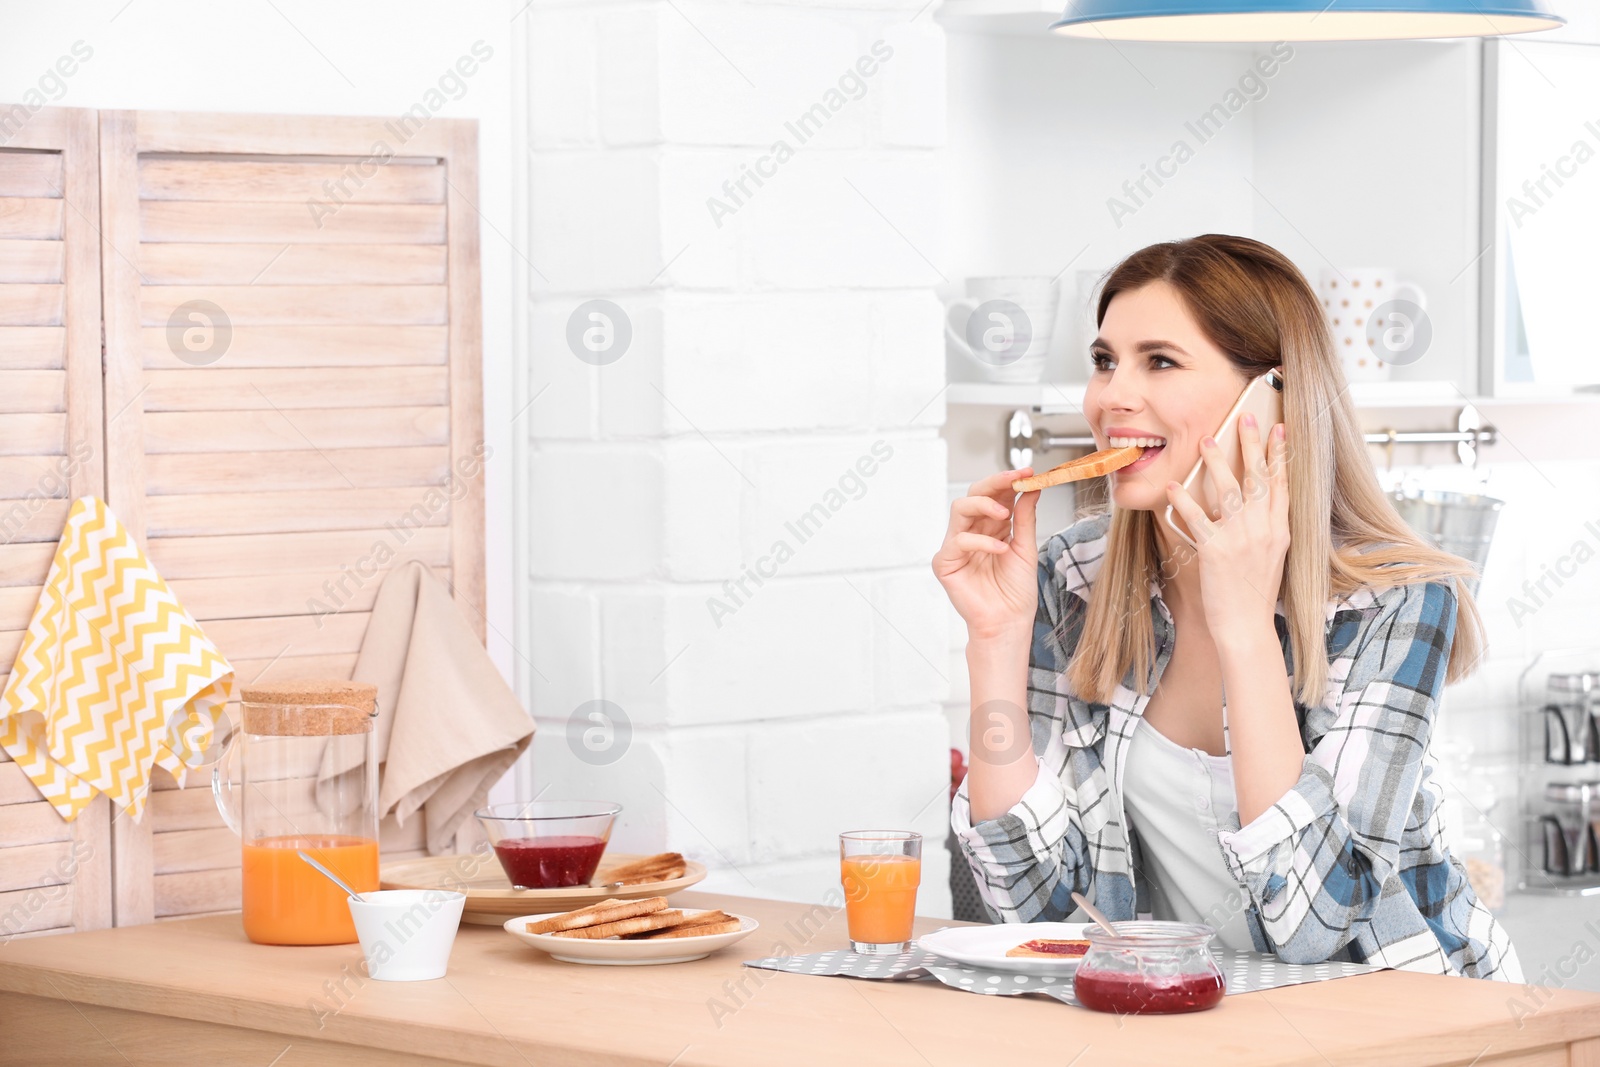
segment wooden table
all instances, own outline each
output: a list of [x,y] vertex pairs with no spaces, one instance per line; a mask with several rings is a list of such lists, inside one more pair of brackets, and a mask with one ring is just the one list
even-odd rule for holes
[[[34,1066],[96,1064],[226,1065],[421,1064],[565,1065],[826,1064],[845,1062],[933,1067],[1003,1061],[1020,1065],[1257,1064],[1475,1064],[1526,1067],[1600,1067],[1600,994],[1392,971],[1227,997],[1218,1009],[1192,1015],[1117,1018],[1038,997],[982,998],[927,981],[889,982],[795,975],[743,968],[740,961],[765,955],[821,951],[845,945],[844,915],[829,908],[690,892],[673,897],[683,907],[719,907],[757,917],[763,926],[743,942],[699,962],[653,967],[599,967],[558,963],[493,927],[462,926],[445,980],[388,984],[363,978],[357,946],[306,948],[258,946],[245,940],[237,916],[216,916],[10,942],[0,947],[0,1063]],[[948,924],[921,918],[918,933]]]

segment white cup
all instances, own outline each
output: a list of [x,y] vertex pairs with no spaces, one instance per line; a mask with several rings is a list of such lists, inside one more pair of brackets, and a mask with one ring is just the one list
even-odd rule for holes
[[1089,348],[1099,332],[1096,317],[1100,283],[1110,274],[1110,268],[1081,269],[1074,272],[1075,288],[1070,303],[1064,299],[1062,313],[1069,328],[1065,346],[1065,372],[1067,381],[1085,382],[1094,374]]
[[1319,292],[1347,381],[1388,381],[1392,367],[1413,362],[1425,352],[1432,332],[1426,318],[1426,293],[1414,283],[1398,281],[1395,268],[1369,267],[1338,270],[1326,267],[1320,274]]
[[427,890],[387,890],[362,893],[363,900],[347,899],[371,979],[386,981],[427,981],[444,977],[466,899],[464,893],[431,889]]
[[948,346],[961,356],[966,366],[982,380],[1002,382],[1027,382],[1039,380],[1043,373],[1056,318],[1058,300],[1054,279],[1047,276],[972,277],[966,281],[966,294],[947,305],[945,327]]

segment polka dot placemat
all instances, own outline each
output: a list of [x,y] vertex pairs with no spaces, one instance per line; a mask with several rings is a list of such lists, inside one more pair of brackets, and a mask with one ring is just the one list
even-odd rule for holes
[[[932,977],[953,988],[986,995],[1042,994],[1069,1004],[1077,1004],[1069,977],[1020,975],[959,964],[917,947],[897,955],[863,955],[844,949],[798,956],[774,957],[744,961],[746,966],[804,974],[886,980],[914,980]],[[1211,949],[1225,977],[1227,995],[1339,978],[1384,969],[1375,965],[1334,961],[1317,964],[1288,964],[1269,954],[1217,948]]]

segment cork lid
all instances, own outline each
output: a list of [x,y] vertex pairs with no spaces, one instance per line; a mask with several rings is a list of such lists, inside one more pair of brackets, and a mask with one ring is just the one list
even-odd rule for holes
[[240,686],[244,732],[272,736],[312,736],[361,733],[371,730],[376,709],[377,687],[371,684],[337,679],[304,679],[293,681]]

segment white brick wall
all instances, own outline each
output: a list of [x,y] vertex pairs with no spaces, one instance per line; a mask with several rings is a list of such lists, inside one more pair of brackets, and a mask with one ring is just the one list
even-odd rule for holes
[[658,196],[661,166],[658,156],[647,148],[532,152],[529,168],[531,225],[528,246],[535,290],[576,293],[602,290],[611,295],[648,286],[668,260],[662,233],[662,209]]
[[[771,581],[717,628],[705,604],[719,589],[709,584],[609,595],[604,598],[603,686],[621,703],[662,707],[662,716],[675,723],[723,723],[838,713],[871,705],[872,610],[839,579]],[[656,644],[639,649],[646,636],[655,636]],[[638,632],[649,626],[653,635]]]
[[[600,105],[603,135],[608,144],[647,143],[767,146],[782,133],[782,124],[815,103],[818,91],[854,63],[859,53],[859,33],[848,12],[793,10],[745,4],[707,4],[675,0],[678,10],[663,4],[601,16],[602,36],[609,43],[601,67]],[[845,109],[827,127],[817,146],[862,147],[866,124],[859,110]]]
[[[862,438],[843,439],[776,440],[751,446],[743,456],[747,473],[744,542],[747,554],[766,553],[776,539],[786,539],[794,548],[794,558],[782,568],[785,575],[844,571],[861,567],[913,566],[924,570],[937,547],[943,513],[941,487],[946,451],[937,439]],[[863,477],[857,465],[877,462],[874,446],[890,452],[871,475]]]
[[943,94],[930,97],[926,91],[931,79],[943,78],[947,65],[944,33],[924,19],[892,27],[882,35],[894,52],[893,62],[885,72],[884,92],[878,99],[877,122],[879,144],[909,147],[939,147],[945,145],[946,127],[945,98]]
[[521,16],[528,21],[528,144],[535,150],[596,144],[598,140],[597,67],[600,53],[598,23],[586,10],[530,10]]
[[[546,797],[606,797],[627,806],[613,844],[620,850],[681,849],[714,869],[708,888],[818,900],[837,885],[837,833],[864,826],[909,827],[927,834],[921,911],[948,914],[945,600],[927,567],[944,525],[946,465],[938,269],[944,100],[944,40],[918,1],[566,3],[536,0],[526,12],[530,62],[529,396],[537,397],[518,420],[530,440],[530,659],[537,735],[532,790]],[[633,330],[627,352],[604,367],[579,360],[567,346],[569,316],[592,298],[615,302]],[[622,710],[629,743],[598,756],[569,745],[568,719],[581,704],[603,698]],[[802,141],[788,125],[810,112],[817,129]]]
[[[569,354],[563,339],[573,297],[539,298],[533,317],[535,339],[534,390],[547,383],[559,384],[562,404],[540,409],[533,430],[536,436],[629,438],[797,430],[867,430],[876,427],[937,426],[942,420],[942,367],[927,355],[942,345],[938,303],[926,289],[870,291],[653,292],[612,297],[629,315],[634,335],[627,356],[598,374]],[[591,418],[587,389],[599,405],[598,420]]]
[[540,517],[532,526],[531,566],[534,576],[571,579],[644,579],[660,574],[662,553],[661,519],[664,466],[659,448],[642,444],[585,445],[542,444],[530,455],[535,513]]
[[854,158],[818,153],[797,155],[760,193],[772,201],[771,210],[749,210],[744,261],[751,280],[758,286],[817,288],[827,286],[933,286],[945,279],[933,266],[942,256],[941,181],[934,159],[924,152],[865,153]]
[[856,713],[791,721],[754,734],[749,739],[749,811],[753,830],[752,859],[760,862],[836,853],[840,830],[889,826],[941,833],[938,814],[945,809],[948,775],[927,775],[920,767],[948,760],[936,709],[927,708],[868,716]]

